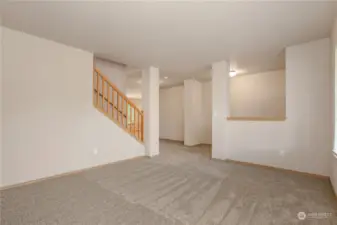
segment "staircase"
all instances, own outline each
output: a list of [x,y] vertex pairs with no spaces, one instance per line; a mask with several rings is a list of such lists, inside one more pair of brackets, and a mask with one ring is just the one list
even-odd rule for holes
[[137,140],[142,143],[144,139],[144,120],[143,112],[131,101],[113,84],[96,68],[93,74],[93,103],[96,108],[106,116],[122,128]]

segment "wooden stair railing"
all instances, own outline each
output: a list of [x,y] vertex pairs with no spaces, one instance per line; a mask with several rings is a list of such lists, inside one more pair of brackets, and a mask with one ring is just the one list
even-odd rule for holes
[[144,119],[143,112],[131,101],[114,85],[96,68],[93,74],[93,103],[96,108],[103,113],[130,134],[135,137],[138,141],[143,142],[144,138]]

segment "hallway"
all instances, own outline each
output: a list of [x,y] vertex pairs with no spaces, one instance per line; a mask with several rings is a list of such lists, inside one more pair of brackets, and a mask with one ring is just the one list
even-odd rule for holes
[[[186,147],[179,143],[168,141],[160,141],[160,155],[151,159],[143,157],[113,164],[72,175],[51,179],[33,184],[7,190],[1,192],[1,225],[39,225],[43,224],[54,225],[58,224],[67,225],[75,224],[100,225],[112,225],[116,224],[133,225],[139,224],[150,225],[167,225],[180,224],[203,225],[218,224],[243,225],[254,224],[258,225],[271,224],[303,224],[297,217],[297,212],[337,212],[337,203],[328,180],[320,179],[300,174],[243,165],[215,160],[210,160],[210,147],[206,145],[191,147]],[[314,220],[307,220],[305,224],[337,224],[337,214],[326,219]]]

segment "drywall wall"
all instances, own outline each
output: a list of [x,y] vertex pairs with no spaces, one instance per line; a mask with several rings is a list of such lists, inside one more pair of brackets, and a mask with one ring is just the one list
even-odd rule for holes
[[286,120],[278,122],[244,121],[227,121],[224,125],[225,130],[222,137],[226,142],[223,146],[222,154],[216,155],[216,158],[231,159],[278,167],[293,170],[328,176],[331,174],[330,169],[332,142],[331,126],[332,122],[331,108],[330,59],[330,40],[327,38],[286,48]]
[[3,116],[3,185],[10,185],[104,164],[143,155],[145,154],[145,147],[93,107],[92,98],[92,88],[93,54],[54,42],[9,29],[5,28],[3,32],[4,43]]
[[[273,71],[256,74],[245,75],[229,79],[230,95],[230,109],[237,107],[236,113],[230,116],[259,116],[270,117],[285,116],[285,77],[284,70]],[[178,120],[174,119],[173,123],[178,125],[172,125],[171,117],[175,118],[175,116],[171,116],[163,110],[166,107],[171,110],[177,107],[174,103],[168,104],[169,101],[176,102],[180,108],[180,103],[179,99],[184,98],[173,88],[168,89],[162,89],[161,93],[165,93],[164,98],[160,97],[161,111],[160,116],[161,138],[167,137],[165,139],[179,140],[183,141],[183,135],[179,136],[182,138],[177,139],[175,134],[179,134],[184,127],[185,126],[177,124],[181,122],[184,123],[184,118]],[[202,106],[201,113],[201,117],[195,119],[200,126],[199,135],[200,143],[207,144],[212,144],[212,84],[210,81],[201,83],[202,89],[202,95],[201,102]],[[252,95],[254,90],[259,88],[267,90],[258,90],[254,93],[258,93],[257,98],[253,99],[249,99],[253,102],[259,104],[253,104],[250,108],[243,105],[250,104],[247,94]],[[173,126],[177,129],[171,129],[170,126]],[[267,99],[264,95],[270,95]],[[237,79],[233,82],[231,79]],[[182,90],[185,87],[181,86]],[[249,91],[245,90],[246,87]],[[245,113],[246,110],[249,113]]]
[[[230,95],[230,109],[237,107],[236,113],[230,116],[261,116],[270,117],[285,116],[285,77],[284,70],[273,71],[256,74],[245,75],[229,79]],[[175,88],[163,89],[162,88],[160,98],[160,131],[160,138],[183,141],[183,135],[181,135],[181,130],[185,127],[179,123],[185,123],[184,118],[171,120],[171,118],[176,118],[176,114],[170,115],[167,111],[178,107],[180,110],[180,99],[184,98],[180,94],[185,92],[176,91]],[[198,137],[199,137],[199,142],[205,144],[212,144],[212,84],[210,81],[201,83],[202,93],[201,103],[202,107],[200,117],[192,119],[189,115],[189,119],[197,122],[200,126]],[[258,90],[254,93],[258,93],[257,98],[254,99],[250,98],[251,101],[259,104],[254,104],[249,107],[244,106],[248,101],[249,97],[246,94],[252,95],[253,91],[258,88],[267,90]],[[269,97],[265,99],[264,95],[269,95]],[[231,79],[237,79],[233,82]],[[184,86],[180,86],[183,90]],[[249,91],[245,90],[246,87]],[[249,113],[244,113],[246,111]]]
[[[168,88],[160,89],[160,138],[165,139],[180,141],[184,141],[184,132],[188,132],[189,135],[196,135],[198,138],[198,142],[204,144],[211,144],[212,140],[212,91],[211,82],[206,82],[202,83],[198,82],[199,88],[199,95],[190,95],[190,97],[195,96],[196,99],[190,101],[196,101],[199,112],[199,114],[196,114],[192,107],[190,110],[190,114],[186,114],[191,123],[195,123],[199,130],[198,132],[188,130],[184,131],[185,116],[184,111],[185,106],[184,103],[184,86],[179,86]],[[192,90],[193,94],[196,91]],[[199,100],[200,95],[201,93],[201,97]]]
[[113,83],[115,85],[124,93],[126,92],[126,81],[127,83],[126,69],[124,66],[105,60],[99,58],[95,58],[95,65],[104,75],[108,77],[109,81]]
[[188,80],[184,80],[184,91],[183,95],[184,113],[184,145],[191,146],[201,144],[202,137],[201,139],[202,132],[201,134],[202,124],[202,86],[200,82],[193,79]]
[[336,108],[337,104],[337,73],[336,69],[337,61],[337,20],[335,19],[332,29],[331,38],[331,83],[332,87],[331,98],[331,103],[332,109],[331,107],[332,117],[332,132],[334,136],[333,137],[333,152],[336,153],[331,156],[331,172],[330,176],[331,182],[334,188],[335,193],[337,194],[337,133],[336,128],[337,128],[336,124],[337,118],[337,112]]
[[178,86],[164,89],[160,89],[159,104],[159,112],[160,122],[159,124],[160,130],[159,134],[161,139],[166,139],[180,141],[184,141],[184,104],[183,100],[184,86]]
[[285,117],[285,74],[284,70],[279,70],[277,71],[272,71],[255,74],[244,75],[233,77],[229,79],[230,93],[230,116],[235,117]]
[[[277,71],[272,71],[256,74],[252,74],[234,77],[235,78],[229,78],[229,82],[230,116],[243,117],[285,117],[285,70],[279,70]],[[212,140],[212,82],[204,82],[202,85],[202,124],[201,135],[202,139],[200,143],[211,144]]]

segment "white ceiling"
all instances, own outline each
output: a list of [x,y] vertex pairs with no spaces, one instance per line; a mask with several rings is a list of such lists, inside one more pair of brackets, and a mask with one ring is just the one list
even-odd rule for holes
[[189,2],[184,3],[126,2],[72,2],[14,2],[1,5],[1,12],[5,26],[94,52],[98,56],[125,64],[131,67],[144,68],[151,65],[159,67],[163,76],[169,76],[172,84],[194,76],[198,77],[206,75],[211,63],[220,60],[230,60],[232,68],[244,74],[284,68],[284,50],[286,46],[317,39],[329,36],[336,10],[336,4],[332,2],[321,3],[317,2],[225,2],[221,3]]

